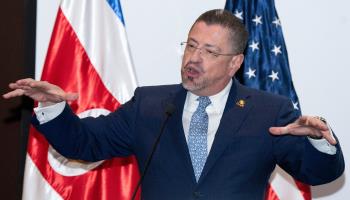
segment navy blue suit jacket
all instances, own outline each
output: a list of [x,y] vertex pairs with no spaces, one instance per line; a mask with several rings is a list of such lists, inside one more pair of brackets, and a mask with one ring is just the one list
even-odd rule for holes
[[[344,162],[342,153],[338,142],[336,155],[329,155],[318,151],[311,145],[306,137],[286,136],[272,136],[267,129],[272,126],[281,126],[294,121],[298,118],[289,99],[248,88],[239,84],[234,80],[218,130],[198,184],[195,179],[182,124],[182,114],[187,91],[180,85],[143,87],[136,89],[134,97],[116,111],[107,116],[81,119],[74,115],[67,105],[63,113],[53,120],[42,125],[33,117],[33,123],[37,129],[42,132],[55,149],[63,155],[69,158],[95,161],[120,156],[136,155],[140,169],[144,169],[145,161],[158,134],[161,125],[165,118],[165,106],[170,103],[175,105],[176,110],[169,120],[142,186],[142,195],[145,200],[168,199],[186,200],[191,199],[211,199],[215,200],[236,199],[263,199],[270,175],[277,164],[295,178],[307,184],[315,185],[329,182],[340,176],[344,169]],[[246,105],[240,106],[235,103],[240,100],[244,100]]]

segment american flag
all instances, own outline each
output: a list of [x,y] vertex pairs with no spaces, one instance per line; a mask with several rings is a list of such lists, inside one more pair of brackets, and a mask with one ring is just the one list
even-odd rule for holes
[[250,36],[248,42],[248,46],[245,52],[245,58],[244,63],[237,77],[240,81],[243,84],[250,87],[267,91],[289,97],[293,103],[295,110],[300,113],[300,107],[298,98],[294,88],[290,71],[288,57],[281,26],[280,20],[275,9],[274,0],[228,0],[226,3],[225,9],[229,10],[245,24]]
[[[288,57],[281,26],[281,23],[276,10],[274,0],[226,0],[225,9],[230,11],[244,23],[249,33],[248,45],[245,51],[245,59],[240,71],[236,74],[236,78],[243,84],[250,87],[271,92],[289,97],[293,104],[295,111],[301,114],[299,102],[297,95],[294,88],[290,71]],[[293,200],[297,199],[306,200],[311,199],[310,187],[294,180],[294,185],[285,186],[285,188],[278,183],[278,188],[274,187],[273,180],[267,191],[266,199],[270,200],[289,199]],[[298,194],[290,194],[291,188],[286,187],[295,187]]]

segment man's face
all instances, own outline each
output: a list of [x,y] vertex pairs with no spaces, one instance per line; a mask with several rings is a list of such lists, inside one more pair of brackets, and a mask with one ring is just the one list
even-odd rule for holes
[[[228,30],[219,25],[208,25],[204,22],[197,22],[192,28],[188,36],[187,47],[184,53],[181,70],[182,82],[184,88],[199,96],[211,96],[221,91],[228,83],[240,66],[241,62],[237,62],[237,56],[226,56],[215,54],[215,53],[227,54],[232,53],[231,43],[229,39],[229,35]],[[214,54],[208,53],[211,52]]]

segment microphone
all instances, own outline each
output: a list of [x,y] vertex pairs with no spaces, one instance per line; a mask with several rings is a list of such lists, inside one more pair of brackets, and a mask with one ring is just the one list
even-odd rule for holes
[[165,108],[165,113],[167,116],[168,117],[169,117],[175,112],[176,108],[174,104],[170,103],[168,103]]
[[160,131],[152,147],[152,148],[151,152],[146,161],[145,167],[143,171],[136,187],[133,193],[131,200],[135,200],[136,195],[139,188],[142,183],[147,171],[153,157],[155,151],[160,141],[160,139],[164,131],[165,126],[167,123],[169,119],[175,111],[176,109],[175,105],[171,103],[168,103],[165,108],[165,111],[166,117],[162,124],[161,125]]

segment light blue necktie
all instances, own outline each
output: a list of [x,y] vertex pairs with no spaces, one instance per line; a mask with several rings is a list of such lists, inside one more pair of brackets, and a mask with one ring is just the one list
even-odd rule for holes
[[202,96],[198,98],[199,104],[196,110],[192,116],[190,123],[188,142],[189,151],[194,171],[197,182],[198,182],[200,176],[206,161],[208,153],[207,150],[207,143],[208,121],[208,115],[205,110],[208,105],[211,104],[210,98],[206,96]]

